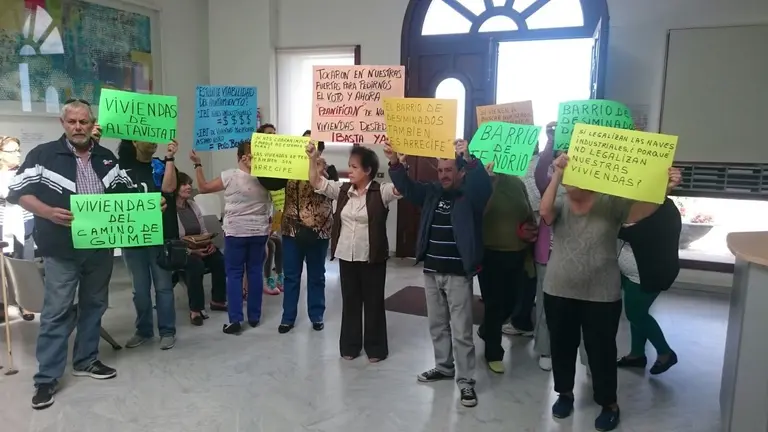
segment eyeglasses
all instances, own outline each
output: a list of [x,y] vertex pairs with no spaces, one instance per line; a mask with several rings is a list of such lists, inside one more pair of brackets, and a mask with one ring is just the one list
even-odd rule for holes
[[92,105],[87,101],[83,99],[73,98],[71,99],[67,99],[64,104],[67,105],[76,102],[78,102],[90,107]]

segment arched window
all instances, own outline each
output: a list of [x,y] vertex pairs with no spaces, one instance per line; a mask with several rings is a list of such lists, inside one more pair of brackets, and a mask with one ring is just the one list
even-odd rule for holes
[[442,81],[438,85],[435,91],[435,98],[440,99],[452,99],[457,100],[457,107],[456,138],[464,138],[465,123],[466,97],[466,89],[463,83],[459,80],[455,78],[447,78]]
[[514,31],[521,29],[547,29],[584,26],[584,18],[581,1],[575,0],[433,0],[427,9],[421,30],[422,36],[437,35]]

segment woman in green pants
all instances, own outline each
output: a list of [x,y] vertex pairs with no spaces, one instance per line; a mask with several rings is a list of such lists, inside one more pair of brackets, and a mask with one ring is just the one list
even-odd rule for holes
[[619,359],[616,366],[627,368],[645,368],[647,364],[647,358],[645,352],[646,342],[650,341],[657,353],[657,360],[651,368],[649,373],[656,375],[665,372],[677,363],[677,355],[668,344],[662,330],[656,320],[650,315],[649,310],[661,291],[646,291],[641,287],[639,274],[635,256],[630,245],[622,240],[619,255],[619,264],[622,275],[621,281],[624,300],[625,314],[630,323],[631,337],[631,349],[629,354]]
[[650,374],[657,375],[667,371],[678,362],[677,354],[670,348],[659,325],[649,312],[653,303],[661,292],[670,288],[679,273],[679,239],[682,226],[681,215],[671,199],[667,198],[655,213],[636,224],[626,226],[621,229],[619,235],[619,262],[624,302],[625,314],[630,323],[631,337],[631,349],[629,354],[619,359],[617,366],[623,368],[645,368],[647,364],[645,350],[646,342],[650,341],[657,352],[657,358],[650,370]]

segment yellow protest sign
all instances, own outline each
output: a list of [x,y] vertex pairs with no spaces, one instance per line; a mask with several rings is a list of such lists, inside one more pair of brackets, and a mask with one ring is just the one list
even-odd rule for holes
[[478,106],[476,109],[477,120],[478,126],[488,122],[497,121],[522,125],[533,125],[533,110],[532,101],[523,101],[496,105]]
[[453,144],[456,132],[457,100],[421,98],[386,98],[384,102],[384,109],[387,132],[390,144],[396,152],[408,155],[445,158],[456,158]]
[[306,147],[310,139],[309,137],[301,137],[271,134],[253,133],[251,142],[252,164],[251,174],[256,177],[265,177],[295,180],[308,180],[309,160],[306,154]]
[[283,210],[285,202],[285,189],[281,189],[276,191],[270,191],[270,194],[272,201],[275,213],[280,212]]
[[679,137],[675,136],[583,124],[575,124],[568,152],[569,160],[562,183],[584,189],[644,202],[662,203],[665,197],[668,180],[668,171],[672,164]]

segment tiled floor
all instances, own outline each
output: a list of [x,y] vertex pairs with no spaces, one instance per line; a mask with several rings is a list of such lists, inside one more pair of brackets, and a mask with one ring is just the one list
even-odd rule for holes
[[[428,385],[416,383],[416,374],[432,366],[432,351],[425,317],[388,313],[391,358],[374,366],[362,358],[349,362],[338,358],[340,299],[337,264],[328,263],[326,331],[313,332],[303,312],[294,332],[281,336],[276,331],[281,311],[281,297],[265,297],[265,313],[262,326],[237,337],[221,334],[224,314],[214,314],[201,329],[190,326],[186,317],[186,294],[177,287],[179,339],[175,349],[161,352],[156,343],[116,352],[102,342],[102,361],[120,370],[117,378],[103,382],[66,375],[54,406],[38,413],[29,407],[32,391],[31,378],[35,371],[34,343],[39,323],[17,320],[12,323],[17,376],[0,376],[0,431],[16,432],[243,431],[414,432],[591,431],[598,408],[591,402],[591,390],[583,368],[578,371],[576,413],[568,420],[555,422],[551,417],[552,385],[551,375],[539,369],[530,351],[530,339],[509,338],[506,375],[492,375],[485,367],[478,350],[478,407],[469,410],[458,405],[455,385],[449,381]],[[727,313],[727,298],[708,295],[674,292],[661,295],[654,311],[681,363],[660,377],[621,371],[619,396],[623,418],[620,430],[627,432],[706,432],[719,430],[719,389]],[[125,274],[116,268],[110,307],[103,324],[122,344],[132,333],[134,311]],[[389,295],[407,285],[421,285],[421,272],[407,261],[392,260],[386,287]],[[623,321],[619,339],[620,353],[628,346],[628,326]]]

